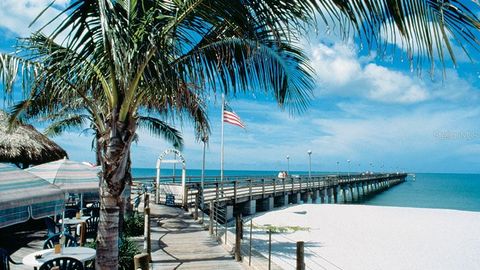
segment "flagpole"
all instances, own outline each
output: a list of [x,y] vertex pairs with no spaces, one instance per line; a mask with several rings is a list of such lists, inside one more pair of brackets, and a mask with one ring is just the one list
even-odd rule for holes
[[203,146],[203,158],[202,163],[201,182],[201,207],[202,217],[201,221],[203,224],[204,220],[204,212],[205,208],[204,199],[205,199],[204,194],[204,187],[205,169],[205,156],[206,146],[207,136],[205,135],[204,134],[202,138]]
[[221,186],[221,195],[223,198],[223,190],[224,170],[224,114],[225,98],[223,92],[222,95],[222,100],[221,119],[221,174],[220,178]]

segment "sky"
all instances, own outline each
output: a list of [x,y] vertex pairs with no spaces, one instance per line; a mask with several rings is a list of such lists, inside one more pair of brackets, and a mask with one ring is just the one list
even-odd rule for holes
[[[311,161],[313,171],[386,171],[480,173],[480,70],[476,62],[472,62],[455,47],[459,62],[457,68],[447,62],[445,79],[438,71],[432,77],[428,74],[429,66],[425,66],[421,74],[411,70],[409,63],[399,53],[379,55],[358,46],[351,39],[343,40],[333,31],[324,31],[325,27],[319,24],[319,34],[302,37],[300,43],[311,60],[311,64],[317,74],[313,100],[305,113],[293,115],[277,106],[273,98],[258,91],[229,99],[229,104],[247,126],[245,130],[232,125],[225,125],[225,169],[240,170],[287,170],[287,156],[289,156],[289,169],[293,171],[308,171],[308,150],[312,150]],[[27,26],[51,0],[2,0],[0,7],[0,52],[12,52],[17,37],[25,37],[36,28]],[[148,132],[140,131],[138,143],[132,146],[133,168],[154,168],[158,156],[171,146],[161,139],[151,136]],[[220,159],[221,102],[219,96],[212,96],[209,102],[208,111],[212,132],[206,153],[206,169],[220,169]],[[92,137],[77,130],[71,130],[61,136],[52,138],[68,152],[71,159],[81,161],[94,161],[94,153],[90,150]],[[195,140],[192,126],[187,123],[175,122],[176,127],[182,130],[185,143],[183,153],[189,169],[201,169],[203,144]],[[68,0],[56,1],[54,8],[47,11],[44,21],[66,5]],[[43,123],[32,123],[42,130]],[[472,56],[479,59],[478,53]]]

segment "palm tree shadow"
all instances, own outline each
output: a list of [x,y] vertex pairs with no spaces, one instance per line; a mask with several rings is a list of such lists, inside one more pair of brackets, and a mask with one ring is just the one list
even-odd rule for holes
[[[283,259],[291,259],[296,257],[297,247],[296,242],[288,239],[283,240],[273,239],[272,237],[272,245],[271,243],[272,254]],[[258,251],[263,254],[268,254],[268,239],[258,239],[252,238],[252,248]],[[320,248],[326,246],[320,242],[304,242],[304,251],[305,249],[304,256],[307,257],[312,257],[316,255],[310,249],[316,248]],[[241,244],[245,245],[243,246],[248,246],[248,240]]]

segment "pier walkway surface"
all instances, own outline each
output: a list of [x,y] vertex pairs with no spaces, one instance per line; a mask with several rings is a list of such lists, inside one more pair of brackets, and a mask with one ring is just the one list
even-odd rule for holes
[[224,249],[197,221],[193,220],[187,212],[179,208],[153,204],[150,205],[152,219],[151,224],[152,258],[152,269],[223,269],[227,270],[232,269],[245,269],[241,263],[235,261],[231,254]]

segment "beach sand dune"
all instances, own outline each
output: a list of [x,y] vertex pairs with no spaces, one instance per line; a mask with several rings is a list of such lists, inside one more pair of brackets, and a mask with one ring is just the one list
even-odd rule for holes
[[[450,210],[352,205],[305,204],[292,206],[276,211],[264,213],[253,219],[256,224],[270,224],[278,226],[295,226],[308,227],[309,231],[299,231],[272,235],[275,263],[290,270],[295,263],[295,241],[305,241],[306,269],[342,269],[349,270],[360,269],[370,270],[377,269],[388,270],[399,269],[403,270],[418,269],[424,270],[480,269],[480,212],[473,212]],[[267,239],[266,234],[255,234],[256,238]]]

